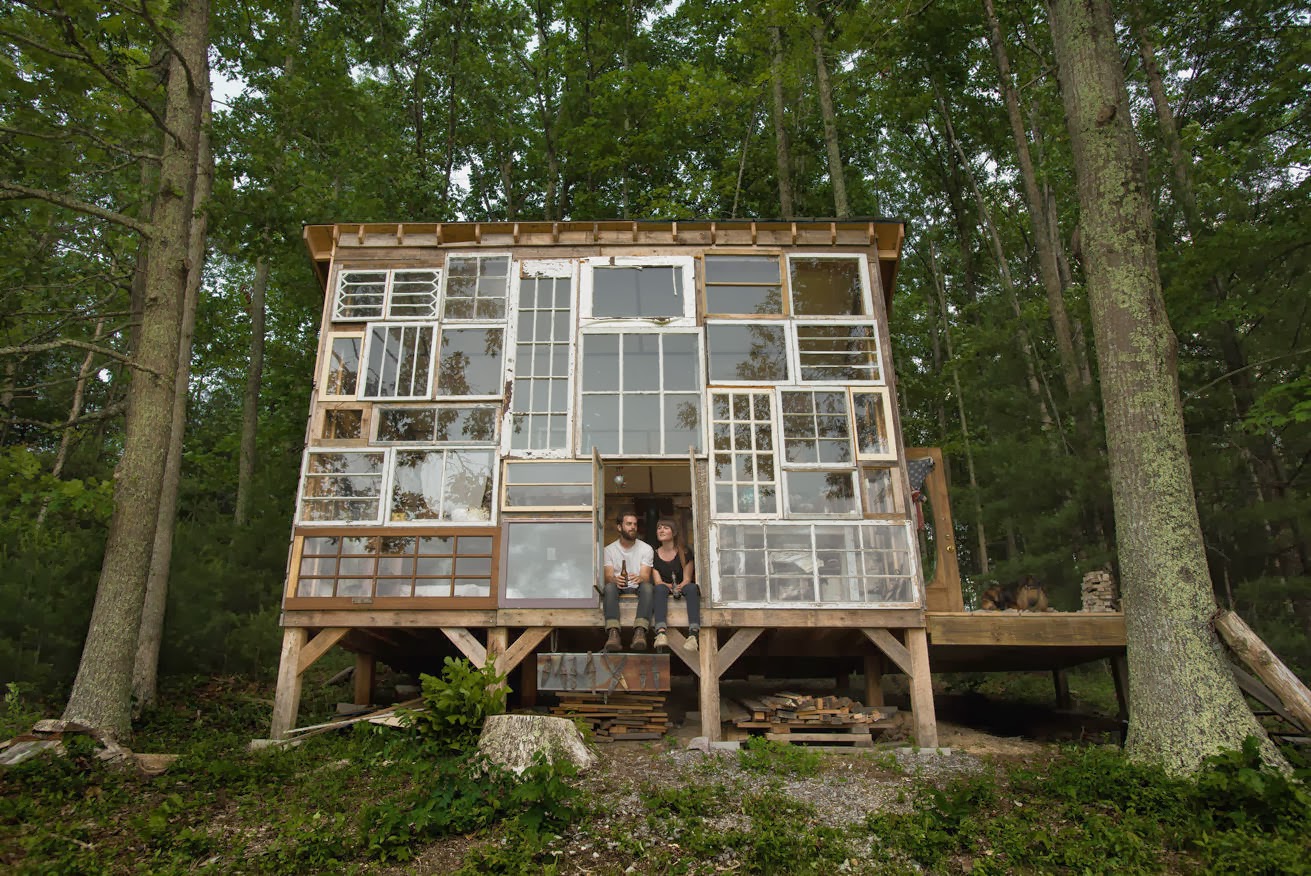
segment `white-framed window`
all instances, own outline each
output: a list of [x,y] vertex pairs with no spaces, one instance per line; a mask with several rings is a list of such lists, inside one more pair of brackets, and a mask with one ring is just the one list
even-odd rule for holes
[[373,444],[494,444],[497,439],[497,429],[500,411],[498,406],[482,404],[439,404],[435,405],[376,405],[373,410],[374,429]]
[[849,320],[855,317],[872,318],[874,314],[867,260],[864,256],[856,254],[825,254],[808,253],[787,255],[790,314],[797,319],[841,318]]
[[786,514],[787,518],[858,518],[862,515],[854,470],[846,468],[829,469],[785,469],[783,473],[783,489]]
[[897,460],[897,455],[893,441],[891,400],[887,389],[853,389],[851,395],[857,457],[862,460]]
[[747,316],[759,318],[781,318],[786,314],[782,270],[782,258],[780,254],[738,253],[706,253],[703,258],[705,296],[703,310],[707,316]]
[[445,292],[441,318],[445,324],[455,321],[504,321],[508,310],[511,258],[508,254],[452,255],[447,256]]
[[545,460],[541,461],[506,461],[503,482],[502,509],[508,511],[584,511],[593,508],[593,465],[586,461]]
[[714,523],[711,528],[712,600],[717,605],[740,607],[856,607],[917,605],[918,550],[908,521],[868,521],[860,523],[736,522]]
[[731,321],[707,321],[705,328],[707,349],[708,382],[712,385],[778,384],[790,382],[787,328],[783,322],[735,320]]
[[436,319],[441,272],[435,269],[401,269],[389,270],[367,269],[342,269],[338,273],[333,310],[333,321],[374,321],[382,319],[419,320]]
[[381,450],[327,450],[309,449],[305,455],[298,509],[299,523],[379,523],[386,452]]
[[422,523],[445,522],[466,524],[492,522],[496,455],[494,448],[449,448],[397,449],[390,451],[393,457],[387,492],[386,523]]
[[702,404],[700,337],[696,329],[655,329],[648,327],[625,329],[606,327],[581,333],[581,366],[579,445],[581,452],[589,455],[595,446],[603,455],[634,456],[686,455],[690,447],[702,449]]
[[792,327],[795,342],[792,348],[795,356],[793,366],[799,382],[882,383],[883,376],[875,322],[830,322],[796,321]]
[[662,325],[694,325],[696,317],[694,258],[688,257],[608,257],[583,259],[580,287],[580,310],[583,323],[598,321],[655,321]]
[[371,323],[368,327],[364,349],[365,378],[360,397],[371,399],[422,399],[431,397],[431,392],[434,327],[431,323]]
[[738,391],[712,391],[711,396],[711,439],[712,515],[718,517],[777,517],[779,512],[777,450],[774,431],[773,394],[771,390],[742,390]]
[[574,336],[572,276],[526,276],[519,279],[515,303],[516,338],[514,347],[512,392],[509,407],[508,450],[516,454],[533,455],[563,455],[569,453],[572,393],[571,379]]
[[779,404],[783,439],[785,467],[831,468],[836,467],[854,468],[847,390],[842,387],[808,388],[784,388],[779,390]]
[[500,398],[503,392],[504,378],[503,369],[505,328],[444,322],[441,327],[436,395],[440,398]]
[[319,398],[323,400],[342,399],[354,400],[358,394],[364,335],[360,333],[329,333],[325,345],[325,358],[319,388]]

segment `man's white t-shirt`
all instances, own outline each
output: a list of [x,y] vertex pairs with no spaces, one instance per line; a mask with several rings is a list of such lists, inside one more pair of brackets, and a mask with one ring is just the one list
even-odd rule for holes
[[637,576],[643,566],[652,566],[655,552],[651,546],[639,539],[635,540],[632,546],[626,549],[622,545],[618,539],[605,547],[603,556],[605,565],[613,569],[616,576],[626,562],[629,576]]

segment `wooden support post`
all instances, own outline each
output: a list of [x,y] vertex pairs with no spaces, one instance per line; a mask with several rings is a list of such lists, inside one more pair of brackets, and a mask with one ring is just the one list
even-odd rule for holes
[[476,667],[482,667],[486,661],[486,648],[464,627],[441,627],[442,631],[471,663]]
[[866,654],[864,661],[865,706],[882,706],[886,704],[882,687],[883,663],[882,657],[877,654]]
[[[551,631],[551,627],[533,627],[524,631],[514,643],[503,650],[496,652],[495,663],[497,671],[507,675],[524,660]],[[489,660],[492,655],[492,638],[489,633]]]
[[1250,628],[1236,613],[1222,609],[1215,617],[1215,627],[1220,636],[1229,647],[1283,703],[1289,713],[1293,715],[1304,728],[1311,728],[1311,692],[1297,677]]
[[308,638],[308,630],[301,628],[286,628],[284,632],[270,733],[272,739],[281,739],[292,728],[297,716],[301,691],[301,677],[299,669],[300,654]]
[[914,675],[914,668],[911,652],[886,629],[878,628],[866,628],[862,631],[881,651],[909,677]]
[[916,740],[919,746],[925,748],[938,748],[938,737],[927,643],[927,631],[923,628],[906,629],[906,648],[909,652],[911,667],[910,689]]
[[718,649],[717,664],[717,675],[721,675],[737,661],[742,655],[755,641],[764,630],[760,628],[743,628],[737,630],[722,649]]
[[720,714],[719,667],[719,655],[717,629],[703,627],[700,634],[699,651],[700,656],[699,693],[702,732],[711,742],[722,739]]
[[1129,688],[1127,658],[1123,655],[1117,655],[1108,659],[1114,684],[1119,712],[1120,721],[1128,721],[1129,711],[1128,692]]
[[353,677],[353,704],[364,706],[372,703],[376,666],[376,658],[372,654],[356,653]]
[[686,639],[680,631],[671,627],[666,631],[670,644],[670,653],[678,657],[691,671],[695,675],[700,676],[700,667],[699,652],[691,653],[684,648]]
[[526,707],[536,706],[537,696],[537,667],[535,659],[523,660],[519,665],[520,679],[519,689],[520,705]]
[[496,665],[498,658],[505,653],[508,647],[508,629],[504,627],[492,627],[487,630],[487,642],[484,657],[484,664],[491,664]]
[[339,627],[322,629],[317,635],[304,646],[300,653],[297,669],[297,673],[303,673],[344,637],[349,632],[349,628]]
[[1057,709],[1067,711],[1071,709],[1071,699],[1069,689],[1067,676],[1063,669],[1054,669],[1052,673],[1055,695]]

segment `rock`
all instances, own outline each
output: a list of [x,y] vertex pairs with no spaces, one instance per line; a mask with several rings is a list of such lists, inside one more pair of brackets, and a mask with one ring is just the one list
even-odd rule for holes
[[691,750],[696,750],[706,752],[710,751],[710,741],[708,737],[704,736],[698,736],[691,739],[687,747]]
[[0,766],[11,766],[22,762],[44,751],[53,749],[57,753],[62,753],[62,743],[57,740],[24,740],[9,746],[0,757]]
[[576,725],[569,719],[550,716],[527,714],[507,714],[486,718],[479,742],[479,751],[491,761],[516,773],[522,773],[540,752],[551,764],[565,759],[582,771],[595,765],[596,758],[586,746]]
[[172,763],[178,759],[179,755],[173,754],[150,754],[136,753],[135,757],[137,768],[145,777],[152,777],[160,775],[165,772]]

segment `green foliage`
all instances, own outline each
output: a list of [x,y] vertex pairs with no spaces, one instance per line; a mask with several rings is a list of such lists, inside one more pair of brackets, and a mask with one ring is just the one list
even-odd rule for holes
[[24,701],[20,684],[16,682],[8,682],[5,686],[5,692],[0,705],[0,740],[8,739],[14,736],[28,731],[34,723],[42,717],[42,713],[29,705]]
[[753,736],[746,741],[738,752],[739,763],[743,769],[775,775],[814,776],[819,774],[823,761],[822,755],[805,747]]
[[460,752],[472,750],[476,746],[485,718],[504,713],[508,690],[504,684],[505,676],[490,665],[475,669],[468,660],[446,657],[441,678],[422,673],[421,684],[425,710],[406,713],[407,719],[420,735],[429,739],[445,750]]

